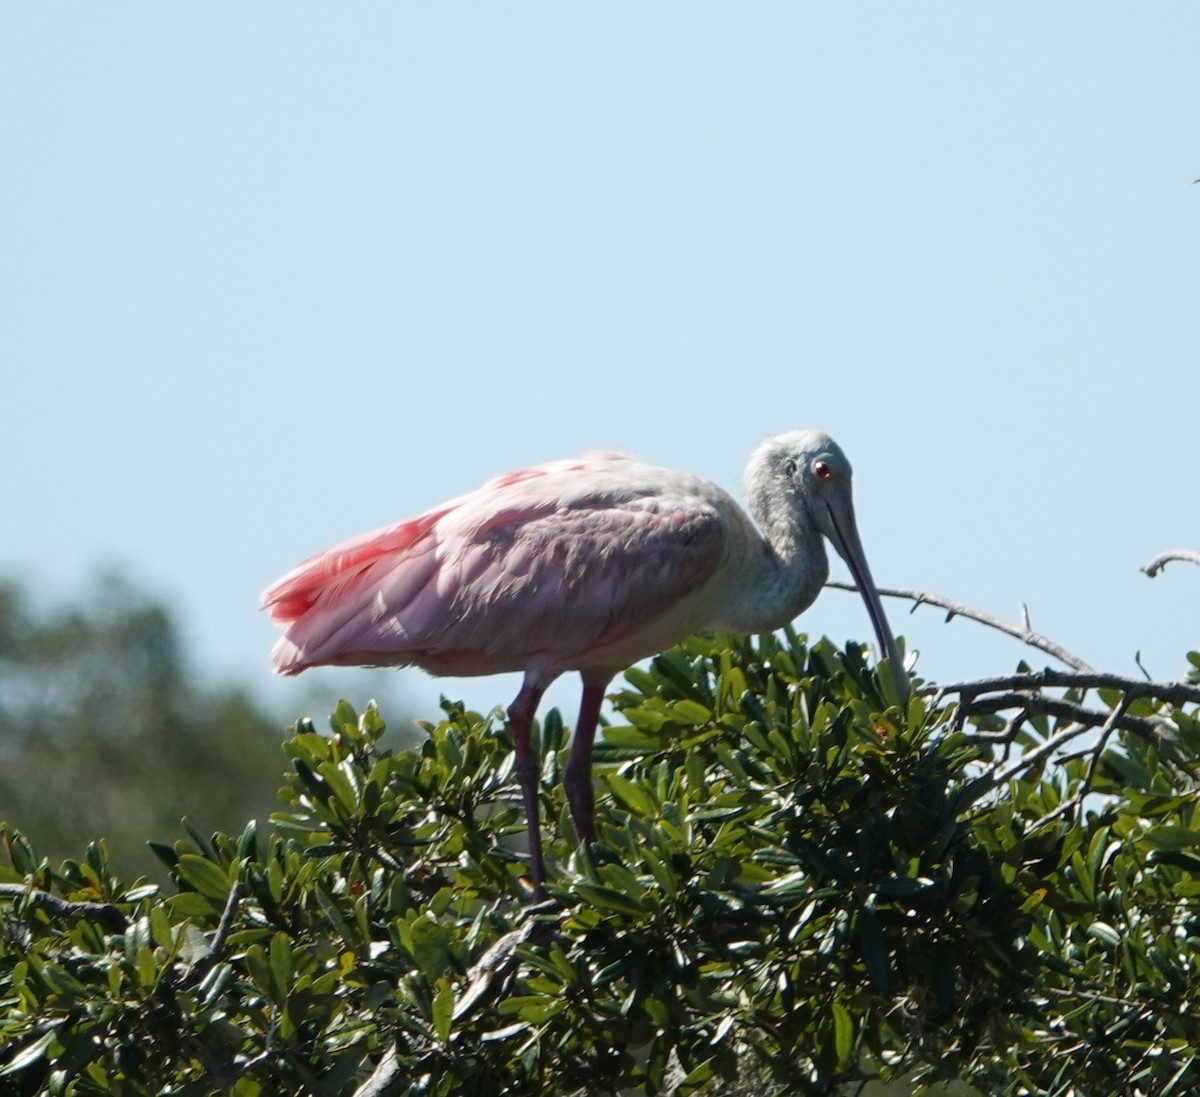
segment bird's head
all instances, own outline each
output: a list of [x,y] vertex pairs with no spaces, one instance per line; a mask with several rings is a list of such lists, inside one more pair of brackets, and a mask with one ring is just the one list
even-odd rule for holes
[[852,471],[849,461],[837,443],[825,433],[811,430],[798,430],[766,438],[754,453],[747,468],[745,489],[752,511],[762,520],[767,515],[804,517],[837,546],[836,529],[832,521],[832,507],[853,514],[851,484]]
[[770,437],[759,446],[747,468],[746,491],[752,509],[760,521],[778,520],[787,514],[799,527],[809,525],[829,540],[846,563],[867,607],[882,653],[890,659],[902,693],[907,692],[907,676],[868,566],[857,528],[852,496],[852,467],[842,450],[825,432],[800,430]]

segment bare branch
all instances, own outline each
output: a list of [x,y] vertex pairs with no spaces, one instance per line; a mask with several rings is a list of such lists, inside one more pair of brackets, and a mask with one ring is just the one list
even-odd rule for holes
[[[1010,745],[1014,742],[1022,727],[1028,721],[1030,713],[1023,707],[1014,717],[1010,719],[1000,731],[993,732],[987,731],[974,731],[969,733],[963,732],[969,741],[1004,744]],[[956,714],[956,719],[958,726],[964,724],[967,710],[965,705],[959,708]]]
[[1131,699],[1143,697],[1155,698],[1175,704],[1200,703],[1200,687],[1181,682],[1158,682],[1135,679],[1113,674],[1092,672],[1073,673],[1047,668],[1042,671],[1017,674],[923,688],[922,693],[937,693],[939,697],[955,692],[964,698],[971,698],[999,690],[1038,690],[1043,688],[1104,689],[1118,690]]
[[[947,622],[956,616],[961,616],[1000,631],[1044,652],[1080,672],[1090,672],[1094,669],[1083,660],[1028,627],[1028,612],[1022,606],[1022,615],[1026,622],[1026,627],[1015,625],[974,608],[932,593],[892,588],[879,588],[879,595],[913,601],[912,613],[923,603],[947,610]],[[858,591],[854,584],[830,579],[825,586],[841,590]]]
[[1106,722],[1099,739],[1095,746],[1088,752],[1091,756],[1087,771],[1072,795],[1044,815],[1033,824],[1030,830],[1035,830],[1063,814],[1067,814],[1081,807],[1084,800],[1089,793],[1108,741],[1117,726],[1117,721],[1127,706],[1127,698],[1123,697],[1113,712],[1113,718]]
[[[551,899],[526,908],[517,915],[518,927],[495,941],[467,972],[468,987],[458,1001],[453,1012],[453,1020],[460,1021],[479,1007],[503,998],[510,991],[520,964],[519,947],[527,943],[542,943],[554,934],[554,921],[540,917],[557,910],[557,904]],[[355,1090],[354,1097],[391,1097],[405,1081],[396,1046],[392,1045],[381,1057],[368,1079]]]
[[355,1097],[383,1097],[396,1092],[401,1082],[400,1067],[395,1046],[392,1046],[386,1051],[377,1064],[370,1077],[355,1090]]
[[[1106,714],[1095,714],[1082,710],[1087,719],[1072,723],[1050,736],[1035,749],[1023,754],[1021,758],[992,777],[993,785],[1000,785],[1022,771],[1039,764],[1065,743],[1090,730],[1095,724],[1089,721],[1093,715],[1100,715],[1102,727],[1101,744],[1094,756],[1098,759],[1103,746],[1114,729],[1125,724],[1127,708],[1132,699],[1123,696],[1113,710]],[[1094,764],[1088,778],[1094,774]]]
[[10,896],[14,898],[26,897],[36,905],[42,907],[55,917],[81,917],[97,922],[112,933],[124,932],[128,925],[128,919],[115,905],[88,901],[74,902],[62,899],[44,890],[30,888],[23,884],[8,883],[0,885],[0,896]]
[[1148,576],[1152,578],[1169,562],[1178,560],[1189,562],[1200,565],[1200,552],[1188,549],[1166,550],[1156,556],[1140,569]]
[[966,705],[960,705],[955,714],[955,727],[962,732],[964,740],[969,743],[984,743],[1002,746],[1002,751],[999,758],[989,767],[993,771],[1000,766],[1007,764],[1013,752],[1022,729],[1032,715],[1028,708],[1023,707],[1011,718],[1000,731],[992,732],[977,730],[968,732],[963,730],[968,712]]
[[530,941],[537,942],[544,940],[552,930],[552,924],[537,916],[551,912],[557,907],[553,901],[544,901],[528,908],[519,918],[518,928],[500,937],[467,972],[469,984],[455,1006],[452,1018],[459,1020],[484,1004],[488,1004],[505,995],[510,988],[519,962],[518,947]]
[[[1115,710],[1093,710],[1061,699],[1011,692],[978,698],[968,703],[970,713],[1002,711],[1011,708],[1023,707],[1031,713],[1038,713],[1067,720],[1079,725],[1081,729],[1104,726]],[[1151,719],[1132,716],[1123,713],[1115,725],[1150,742],[1159,742],[1170,730],[1160,722]],[[1064,734],[1063,742],[1073,738],[1074,734]]]
[[990,785],[1001,785],[1022,771],[1038,765],[1064,744],[1091,730],[1091,725],[1070,722],[1066,727],[1048,738],[1036,748],[1022,754],[1020,758],[1003,769],[990,775]]
[[214,958],[219,958],[224,950],[226,940],[230,932],[237,909],[245,889],[243,883],[236,879],[230,889],[227,901],[211,944],[211,951]]
[[236,879],[230,889],[225,906],[210,945],[208,953],[195,962],[187,974],[185,985],[196,984],[220,961],[224,952],[226,941],[231,930],[237,910],[245,891],[243,883]]

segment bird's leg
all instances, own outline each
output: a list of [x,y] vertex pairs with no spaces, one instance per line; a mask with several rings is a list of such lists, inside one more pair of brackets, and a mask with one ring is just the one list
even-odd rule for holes
[[546,898],[544,887],[544,866],[540,831],[539,790],[540,767],[531,747],[531,731],[533,719],[544,688],[527,679],[507,711],[516,758],[515,767],[522,790],[527,822],[535,900]]
[[581,841],[592,842],[596,840],[594,817],[594,789],[592,779],[592,749],[601,706],[609,678],[599,681],[590,681],[585,678],[579,715],[572,739],[570,757],[564,772],[563,783],[577,835]]

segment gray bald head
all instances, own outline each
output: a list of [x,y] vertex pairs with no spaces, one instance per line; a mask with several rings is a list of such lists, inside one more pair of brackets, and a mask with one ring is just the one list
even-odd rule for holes
[[797,558],[816,573],[822,583],[827,573],[824,550],[814,530],[830,541],[849,568],[869,612],[882,655],[889,657],[901,694],[907,693],[907,676],[868,567],[858,533],[852,499],[852,468],[842,449],[825,433],[813,430],[797,430],[766,438],[756,449],[746,469],[745,490],[751,509],[771,541],[782,544],[790,540],[798,549]]

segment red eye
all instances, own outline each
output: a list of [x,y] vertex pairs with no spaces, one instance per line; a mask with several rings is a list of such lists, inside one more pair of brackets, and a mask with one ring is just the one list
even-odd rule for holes
[[812,466],[814,475],[820,480],[829,480],[833,475],[833,471],[829,464],[822,460],[816,460]]

